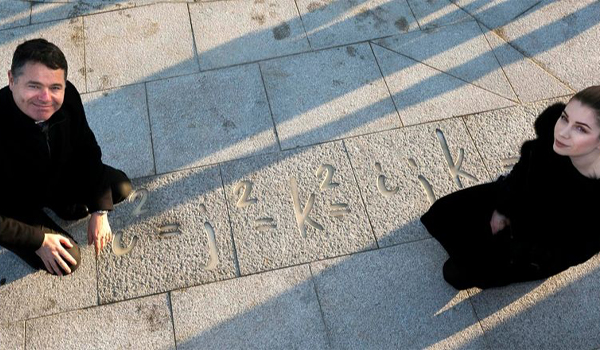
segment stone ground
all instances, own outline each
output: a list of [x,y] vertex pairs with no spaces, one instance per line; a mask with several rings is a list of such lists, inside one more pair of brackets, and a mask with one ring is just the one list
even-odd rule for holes
[[[14,47],[28,38],[43,37],[61,46],[70,62],[69,77],[82,94],[88,119],[103,150],[104,162],[124,170],[134,179],[135,195],[109,215],[116,240],[96,258],[91,247],[83,248],[83,264],[73,275],[61,278],[28,268],[11,253],[0,249],[0,349],[15,349],[581,349],[600,349],[600,257],[549,279],[483,291],[476,288],[459,293],[443,281],[441,270],[446,254],[417,221],[436,198],[459,189],[495,179],[518,160],[520,143],[534,136],[532,124],[537,114],[554,101],[564,101],[581,88],[600,83],[600,2],[592,0],[295,0],[38,2],[4,0],[0,2],[0,70],[7,72]],[[62,223],[84,245],[86,221]],[[1,74],[0,85],[7,84],[6,74]]]

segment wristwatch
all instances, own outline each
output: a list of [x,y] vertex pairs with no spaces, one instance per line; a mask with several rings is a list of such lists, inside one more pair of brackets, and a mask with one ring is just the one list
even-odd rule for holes
[[103,215],[107,214],[109,212],[106,210],[98,210],[94,212],[94,214],[98,214]]

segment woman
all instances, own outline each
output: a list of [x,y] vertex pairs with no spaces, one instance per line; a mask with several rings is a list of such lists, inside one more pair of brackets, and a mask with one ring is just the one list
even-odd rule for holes
[[476,186],[453,193],[436,201],[421,220],[432,236],[440,242],[450,256],[443,268],[444,279],[458,290],[473,287],[485,288],[548,277],[587,260],[600,250],[600,231],[598,227],[600,188],[600,86],[592,86],[574,95],[567,105],[556,104],[546,109],[537,119],[535,125],[537,139],[525,142],[521,150],[521,158],[509,175],[492,183]]

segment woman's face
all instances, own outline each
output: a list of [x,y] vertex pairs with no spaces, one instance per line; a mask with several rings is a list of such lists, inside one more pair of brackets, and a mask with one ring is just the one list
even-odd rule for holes
[[594,111],[577,100],[573,99],[568,104],[555,125],[554,134],[554,143],[553,148],[556,154],[573,157],[578,157],[588,155],[594,152],[600,152],[600,128]]

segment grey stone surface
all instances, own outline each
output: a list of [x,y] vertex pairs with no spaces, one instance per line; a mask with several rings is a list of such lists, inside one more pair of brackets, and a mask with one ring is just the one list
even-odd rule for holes
[[524,103],[536,101],[564,95],[574,93],[573,91],[532,61],[524,56],[494,33],[487,31],[485,35],[514,90],[519,100]]
[[97,305],[98,298],[97,292],[96,260],[93,246],[87,246],[87,218],[76,222],[67,223],[62,221],[56,222],[73,236],[80,246],[82,263],[75,272],[66,276],[54,276],[43,270],[38,271],[33,269],[18,257],[4,248],[0,248],[0,279],[5,279],[5,284],[0,286],[0,300],[2,300],[2,310],[0,314],[0,322],[10,322],[28,319]]
[[485,347],[481,329],[465,292],[458,293],[442,279],[442,266],[446,256],[442,247],[432,240],[416,242],[311,264],[317,291],[327,327],[332,340],[332,347],[339,349],[481,349]]
[[593,306],[586,303],[584,296],[575,294],[567,280],[560,275],[546,280],[516,284],[507,287],[484,290],[474,289],[468,292],[472,294],[470,298],[482,325],[489,348],[496,349],[591,349],[600,345],[600,340],[596,331],[591,331],[593,315],[598,308],[596,298]]
[[518,160],[520,156],[520,150],[524,141],[536,138],[534,123],[539,114],[547,107],[556,102],[566,103],[568,98],[543,101],[523,106],[516,106],[498,110],[486,112],[466,117],[465,121],[479,153],[493,178],[497,178],[499,175],[507,173]]
[[158,173],[218,162],[278,150],[273,124],[258,65],[254,64],[149,83],[147,88],[156,167]]
[[196,349],[200,348],[213,349],[327,349],[327,337],[309,268],[307,264],[287,269],[278,270],[208,285],[172,292],[172,299],[176,340],[178,349]]
[[[464,125],[460,120],[453,119],[437,123],[427,124],[344,140],[371,222],[380,247],[429,237],[419,220],[433,202],[433,198],[438,198],[465,187],[488,181],[488,174]],[[451,157],[452,167],[471,176],[458,175],[459,185],[453,176],[451,168],[444,153],[444,148],[448,150]],[[464,159],[459,166],[460,151],[464,149]],[[432,194],[427,194],[427,187],[431,188]]]
[[100,303],[107,303],[191,286],[236,276],[232,238],[218,168],[213,167],[190,170],[137,180],[133,183],[137,194],[119,206],[110,216],[114,238],[111,247],[103,251],[98,260],[98,283]]
[[5,30],[0,30],[0,86],[4,86],[8,84],[7,72],[10,68],[13,53],[18,45],[27,40],[41,37],[57,45],[63,52],[68,62],[69,71],[68,78],[76,87],[81,93],[86,91],[85,81],[84,56],[84,43],[83,20],[80,18],[64,21],[58,21]]
[[83,349],[137,349],[160,350],[175,349],[169,301],[166,293],[155,296],[86,309],[28,321],[26,326],[27,342],[27,349],[63,349],[68,350]]
[[331,1],[327,0],[296,0],[312,48],[321,48],[357,42],[396,34],[418,29],[418,25],[406,0],[391,1],[383,0],[362,1],[346,0]]
[[3,14],[0,17],[0,30],[8,28],[17,27],[27,25],[31,22],[30,21],[31,3],[27,1],[16,1],[4,1],[0,2],[0,14]]
[[198,66],[195,55],[191,28],[186,4],[158,4],[98,14],[86,17],[85,22],[86,54],[87,84],[90,91],[101,90],[122,85],[197,72]]
[[131,178],[135,178],[154,174],[154,164],[149,121],[146,102],[146,91],[143,84],[138,84],[105,91],[86,94],[82,96],[88,122],[102,150],[103,162],[124,171]]
[[472,20],[472,17],[467,13],[448,0],[429,0],[425,1],[421,0],[407,0],[412,10],[421,29],[426,28],[437,27],[455,23],[467,20]]
[[489,0],[485,1],[475,0],[451,0],[457,5],[468,12],[487,27],[491,29],[499,27],[508,23],[512,20],[526,12],[526,11],[540,2],[540,0]]
[[0,349],[11,350],[25,350],[25,322],[18,322],[9,324],[0,323]]
[[301,52],[311,50],[300,19],[297,8],[293,0],[257,0],[255,1],[223,1],[202,3],[190,5],[190,14],[195,34],[195,40],[201,69],[209,69]]
[[[368,249],[375,246],[374,238],[348,159],[341,142],[336,142],[313,147],[241,160],[222,165],[222,172],[234,237],[242,275],[293,265]],[[293,196],[295,183],[298,197]],[[330,181],[340,185],[329,185]],[[331,181],[326,180],[332,174]]]
[[517,99],[482,31],[477,23],[473,21],[456,24],[424,31],[417,31],[376,41],[378,45],[382,46],[458,78],[509,99]]
[[91,1],[80,1],[68,3],[32,3],[31,12],[31,23],[37,23],[70,18],[103,12],[126,8],[135,6],[135,3],[130,1],[114,0]]
[[496,30],[497,34],[539,63],[559,79],[578,91],[590,85],[596,85],[600,83],[600,73],[597,68],[600,64],[600,48],[596,45],[590,44],[597,42],[600,31],[600,2],[592,0],[568,0],[564,1],[543,1],[519,18],[503,27]]
[[260,64],[282,148],[289,148],[399,127],[401,124],[369,45],[365,43],[268,61]]
[[489,110],[514,105],[511,101],[452,76],[377,45],[373,45],[376,56],[404,125],[410,125]]

